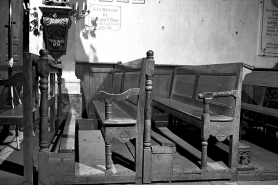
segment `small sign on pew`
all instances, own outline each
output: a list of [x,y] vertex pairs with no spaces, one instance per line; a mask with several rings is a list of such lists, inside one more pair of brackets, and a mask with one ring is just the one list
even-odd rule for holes
[[262,4],[261,15],[261,25],[259,46],[258,55],[263,56],[278,56],[278,0],[263,0]]

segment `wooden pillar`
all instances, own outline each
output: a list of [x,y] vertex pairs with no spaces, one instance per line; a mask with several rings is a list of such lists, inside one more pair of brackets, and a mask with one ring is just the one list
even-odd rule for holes
[[147,59],[146,66],[147,64],[146,71],[146,88],[145,86],[146,94],[145,110],[144,133],[143,152],[144,157],[143,160],[144,160],[143,165],[143,183],[151,183],[152,177],[151,179],[152,169],[152,161],[151,142],[151,98],[152,86],[153,72],[153,68],[148,67],[150,63],[154,62],[153,57],[154,54],[153,51],[148,51],[147,54]]
[[57,130],[60,125],[62,121],[62,87],[61,89],[62,80],[61,75],[62,77],[62,68],[61,70],[60,68],[59,73],[57,73],[57,83],[58,87],[57,96],[57,121],[55,125],[55,130]]
[[40,151],[48,151],[48,146],[49,144],[47,139],[48,125],[48,104],[47,106],[48,98],[48,82],[49,70],[48,55],[48,51],[45,49],[41,49],[40,51],[40,55],[38,63],[38,73],[40,77],[40,82],[39,80],[40,86],[39,86],[41,93],[40,112],[40,126],[39,124],[40,130],[40,135],[39,139]]
[[[50,108],[50,130],[51,132],[55,131],[55,102]],[[54,97],[55,95],[55,73],[50,73],[50,97]]]

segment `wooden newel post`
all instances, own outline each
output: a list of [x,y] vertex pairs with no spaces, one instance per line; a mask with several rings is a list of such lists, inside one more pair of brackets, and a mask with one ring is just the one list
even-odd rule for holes
[[41,49],[40,52],[40,56],[38,62],[38,73],[40,77],[40,82],[39,80],[40,86],[39,86],[41,93],[40,112],[40,122],[39,126],[40,132],[39,142],[40,147],[40,151],[48,151],[48,146],[49,144],[47,140],[48,124],[48,110],[47,106],[48,98],[48,82],[49,70],[48,55],[48,51],[45,49]]
[[147,66],[146,71],[146,84],[145,88],[146,92],[145,113],[145,117],[144,134],[143,151],[144,149],[144,160],[143,179],[143,183],[151,183],[151,170],[152,166],[151,141],[151,96],[152,88],[153,71],[154,71],[153,67],[148,67],[151,66],[155,66],[149,64],[154,63],[154,52],[150,50],[147,52],[146,63]]

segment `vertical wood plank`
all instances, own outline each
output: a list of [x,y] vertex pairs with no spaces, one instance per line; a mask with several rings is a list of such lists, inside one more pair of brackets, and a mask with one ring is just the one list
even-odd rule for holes
[[61,98],[62,92],[62,86],[61,88],[62,81],[62,77],[61,79],[62,73],[62,68],[61,70],[60,68],[59,73],[57,73],[57,83],[58,87],[57,96],[57,122],[55,124],[55,130],[57,130],[60,125],[62,121],[62,96]]
[[[50,111],[50,131],[52,132],[56,130],[54,130],[55,128],[55,102],[52,106],[51,104]],[[55,95],[55,73],[50,73],[50,97],[56,96]]]
[[49,157],[49,152],[39,152],[38,163],[38,184],[41,185],[48,185],[50,184],[49,179],[49,165],[48,161]]
[[24,88],[23,95],[23,123],[24,123],[23,127],[24,131],[23,134],[24,138],[23,143],[23,151],[24,171],[24,175],[26,184],[33,184],[33,111],[32,102],[29,101],[32,100],[33,93],[32,92],[32,62],[30,54],[24,53],[24,67],[25,83],[23,87]]

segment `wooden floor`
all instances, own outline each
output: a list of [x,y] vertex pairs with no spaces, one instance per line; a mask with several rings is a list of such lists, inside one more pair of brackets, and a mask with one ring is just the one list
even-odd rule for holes
[[[19,183],[23,181],[24,168],[23,163],[23,132],[19,132],[19,136],[20,150],[18,151],[6,145],[8,142],[13,147],[17,147],[15,136],[11,135],[1,140],[0,147],[0,183],[1,185],[16,184],[16,185],[21,184]],[[34,176],[34,180],[37,179],[37,174],[36,170],[38,165],[38,161],[39,141],[39,134],[38,132],[34,132],[35,136],[33,141],[34,145]],[[50,132],[49,135],[49,139],[54,134]],[[14,129],[10,132],[14,133]]]
[[105,143],[101,133],[99,130],[78,130],[78,145],[79,151],[75,167],[75,183],[80,184],[92,184],[120,182],[129,183],[135,183],[135,176],[134,167],[135,163],[134,154],[134,148],[131,143],[129,144],[124,144],[118,141],[113,139],[112,146],[112,158],[114,164],[112,168],[112,174],[105,174]]
[[[89,130],[85,131],[78,131],[78,135],[79,151],[77,155],[76,168],[75,172],[76,178],[76,183],[81,184],[92,183],[97,184],[102,182],[113,183],[113,177],[108,182],[105,173],[105,165],[104,142],[102,137],[99,131]],[[276,180],[278,179],[278,148],[274,146],[278,139],[270,138],[264,138],[261,133],[251,133],[248,137],[244,137],[242,141],[244,143],[251,147],[252,163],[256,170],[238,172],[238,180],[248,181],[261,180],[265,181]],[[7,146],[1,145],[0,148],[0,184],[17,184],[23,179],[22,140],[22,132],[20,132],[21,151],[17,151]],[[134,165],[134,149],[131,143],[127,144],[128,145],[113,140],[113,144],[112,146],[114,167],[113,168],[114,178],[120,178],[128,183],[134,182],[135,178]],[[198,160],[192,160],[192,156],[188,156],[181,147],[177,147],[177,152],[174,153],[173,176],[178,181],[186,181],[190,175],[191,177],[199,174],[199,164]],[[210,149],[209,152],[209,157],[216,163],[208,165],[212,168],[224,171],[226,170],[226,164],[227,154],[219,153]],[[38,133],[35,133],[34,142],[34,169],[36,169],[37,163],[38,143]],[[193,134],[196,134],[194,130],[189,129],[187,134],[183,131],[184,138],[195,147]],[[16,146],[14,136],[8,136],[2,143],[11,142],[11,145]],[[92,146],[92,142],[99,143]],[[34,175],[36,178],[36,170],[34,171]],[[198,145],[196,148],[199,150]]]

